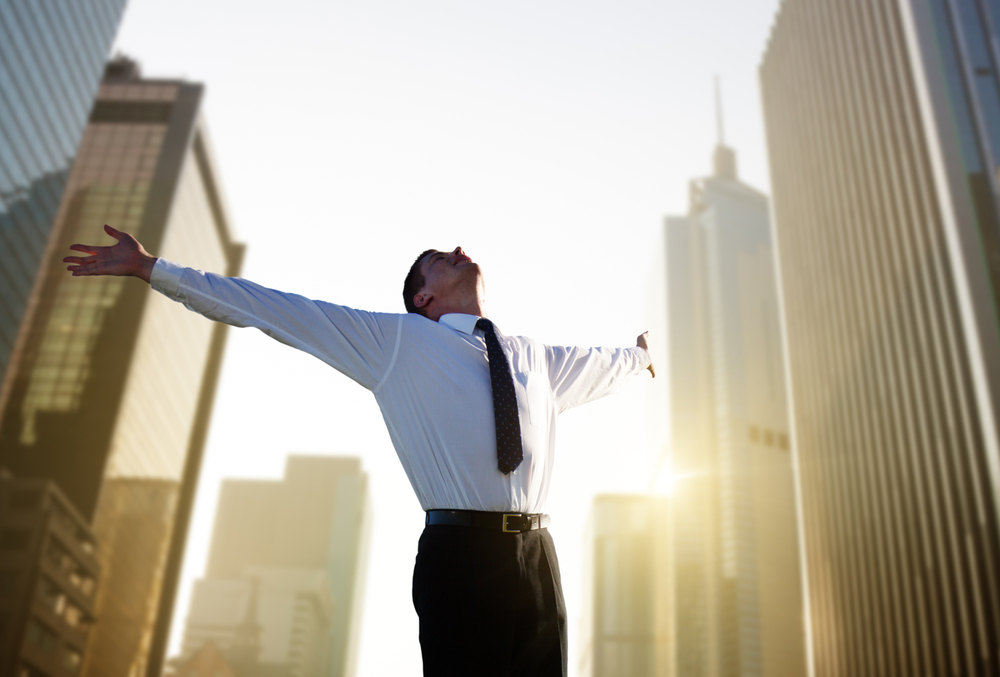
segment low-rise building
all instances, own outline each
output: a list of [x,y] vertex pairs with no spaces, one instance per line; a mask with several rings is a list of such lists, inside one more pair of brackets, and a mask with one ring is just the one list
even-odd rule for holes
[[95,556],[95,539],[87,524],[54,483],[42,480],[21,480],[0,468],[0,674],[18,677],[72,677],[78,674],[94,618],[94,596],[100,569]]

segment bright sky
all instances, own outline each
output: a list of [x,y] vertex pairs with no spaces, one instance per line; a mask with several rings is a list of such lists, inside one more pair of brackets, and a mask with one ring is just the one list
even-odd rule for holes
[[[723,77],[726,140],[738,150],[742,177],[767,191],[766,155],[756,72],[779,0],[550,0],[460,1],[130,0],[116,48],[139,60],[147,77],[179,77],[207,84],[205,112],[237,236],[249,245],[242,276],[269,286],[370,310],[402,311],[400,291],[406,270],[420,250],[461,246],[486,272],[489,314],[504,331],[562,345],[632,345],[637,334],[649,328],[660,378],[640,376],[619,395],[567,413],[560,420],[557,473],[547,508],[559,553],[570,623],[570,673],[574,674],[581,646],[579,621],[586,519],[595,493],[645,491],[651,484],[653,459],[663,451],[667,433],[662,218],[686,211],[688,179],[708,172],[715,135],[712,77]],[[410,575],[423,519],[370,394],[321,363],[250,330],[231,330],[197,497],[170,652],[178,649],[192,584],[204,569],[221,479],[232,477],[280,478],[287,453],[359,455],[369,475],[374,516],[358,675],[421,675],[416,616],[410,601]]]

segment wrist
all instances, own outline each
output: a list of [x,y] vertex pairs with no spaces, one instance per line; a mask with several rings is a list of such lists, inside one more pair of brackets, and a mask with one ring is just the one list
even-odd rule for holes
[[150,283],[152,271],[158,259],[157,257],[154,257],[147,254],[143,254],[142,258],[137,271],[132,274],[148,283]]

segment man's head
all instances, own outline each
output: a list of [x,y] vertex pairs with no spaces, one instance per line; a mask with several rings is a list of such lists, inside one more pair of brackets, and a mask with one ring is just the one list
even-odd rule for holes
[[407,312],[419,314],[434,320],[448,312],[468,312],[482,315],[481,309],[483,284],[480,267],[467,256],[460,246],[448,253],[433,249],[422,252],[413,263],[404,281],[403,296]]

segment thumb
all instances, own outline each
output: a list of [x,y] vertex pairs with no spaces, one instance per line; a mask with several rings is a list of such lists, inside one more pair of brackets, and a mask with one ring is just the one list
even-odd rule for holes
[[117,230],[106,224],[105,223],[104,228],[106,233],[117,240],[120,240],[123,234],[122,232]]

